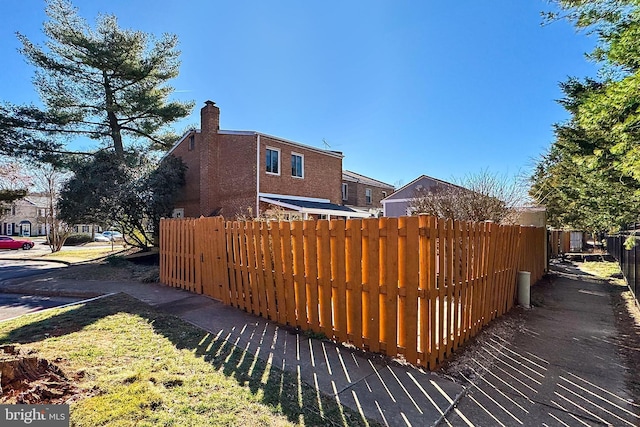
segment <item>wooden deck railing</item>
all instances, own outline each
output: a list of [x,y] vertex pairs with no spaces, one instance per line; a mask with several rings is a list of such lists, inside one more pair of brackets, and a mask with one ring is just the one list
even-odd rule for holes
[[497,225],[493,223],[467,223],[422,216],[415,217],[279,222],[226,222],[221,218],[179,219],[161,220],[161,282],[202,294],[279,323],[319,332],[336,341],[351,343],[360,348],[393,356],[402,355],[408,361],[433,369],[490,321],[508,311],[514,305],[517,270],[531,271],[532,284],[544,275],[546,231],[542,228]]

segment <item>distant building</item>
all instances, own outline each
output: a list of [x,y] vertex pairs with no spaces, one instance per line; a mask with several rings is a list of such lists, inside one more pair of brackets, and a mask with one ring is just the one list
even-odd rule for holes
[[31,236],[38,236],[47,234],[45,227],[45,215],[47,211],[48,199],[43,196],[31,195],[10,204],[0,206],[2,210],[0,233],[4,235]]
[[342,203],[357,210],[368,213],[377,217],[382,213],[382,207],[381,200],[392,194],[395,190],[394,186],[348,170],[343,170],[342,175]]
[[440,187],[447,186],[453,186],[458,187],[457,185],[424,175],[422,175],[398,189],[392,194],[382,200],[383,210],[384,217],[397,217],[411,215],[411,203],[415,196],[417,191],[430,190]]

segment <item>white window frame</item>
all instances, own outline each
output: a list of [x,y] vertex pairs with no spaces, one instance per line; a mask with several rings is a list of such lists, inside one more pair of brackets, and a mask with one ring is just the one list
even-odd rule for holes
[[370,188],[365,188],[365,201],[367,205],[372,204],[373,197],[372,196],[372,189]]
[[348,199],[348,184],[346,183],[342,183],[342,199],[343,201],[347,201]]
[[293,157],[296,156],[301,158],[301,175],[299,176],[293,174],[293,164],[292,167],[292,171],[291,175],[293,178],[304,179],[305,174],[304,173],[305,168],[304,165],[304,155],[300,153],[295,152],[291,152],[291,159],[293,162]]
[[[265,170],[266,174],[278,176],[280,176],[280,172],[282,168],[281,165],[282,165],[281,158],[281,150],[278,148],[274,147],[266,146],[265,155]],[[278,158],[278,169],[277,173],[275,172],[271,172],[267,170],[267,154],[269,150],[277,152]]]

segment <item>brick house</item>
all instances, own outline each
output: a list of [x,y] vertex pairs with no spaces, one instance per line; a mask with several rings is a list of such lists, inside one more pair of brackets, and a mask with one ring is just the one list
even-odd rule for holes
[[367,215],[342,205],[341,191],[342,173],[342,153],[317,148],[254,131],[220,130],[220,109],[211,101],[206,101],[201,111],[201,129],[188,131],[167,153],[181,158],[188,167],[184,190],[175,203],[174,217],[191,217],[221,215],[231,219],[237,216],[256,217],[267,214],[271,210],[276,210],[288,217],[308,218],[363,217]]
[[379,216],[382,212],[382,207],[381,200],[392,194],[395,190],[394,186],[348,170],[344,170],[342,174],[342,203],[358,210],[369,213],[375,216]]
[[384,217],[398,217],[407,215],[411,215],[411,202],[414,198],[417,191],[427,190],[428,191],[440,187],[460,187],[454,184],[424,175],[423,174],[409,183],[403,186],[382,200],[383,210]]

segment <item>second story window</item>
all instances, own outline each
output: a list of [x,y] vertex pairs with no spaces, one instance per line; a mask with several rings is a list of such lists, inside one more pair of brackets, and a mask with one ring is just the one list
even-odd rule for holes
[[303,155],[295,153],[292,153],[291,158],[291,173],[293,177],[296,177],[303,178]]
[[266,148],[266,172],[271,174],[275,174],[279,175],[279,162],[280,150],[273,148]]
[[195,137],[194,135],[190,135],[189,140],[188,150],[190,151],[194,150],[195,146]]
[[372,191],[370,188],[366,188],[365,191],[365,199],[367,205],[372,204]]
[[348,200],[348,184],[346,183],[342,183],[342,200],[344,201]]

